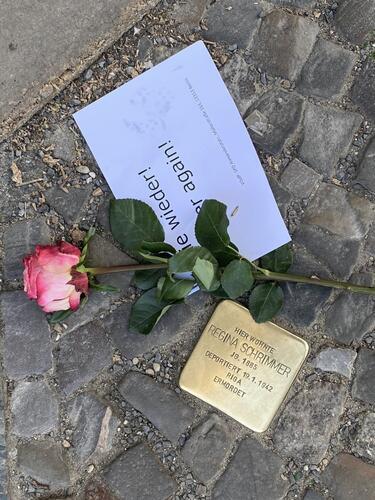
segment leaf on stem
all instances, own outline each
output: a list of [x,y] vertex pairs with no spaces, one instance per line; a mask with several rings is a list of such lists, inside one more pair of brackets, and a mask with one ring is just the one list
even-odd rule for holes
[[215,290],[211,291],[211,294],[217,297],[222,298],[229,298],[228,294],[227,294],[221,286],[220,286]]
[[133,282],[135,286],[143,290],[148,290],[156,286],[160,277],[164,276],[166,271],[165,269],[153,269],[149,270],[143,270],[134,272]]
[[194,265],[193,270],[193,274],[201,288],[207,291],[213,291],[217,289],[220,285],[218,267],[217,263],[198,257]]
[[143,259],[149,262],[157,264],[166,264],[168,260],[168,257],[164,257],[161,255],[152,255],[151,253],[145,252],[140,252],[142,251],[136,253]]
[[54,324],[59,323],[63,321],[71,315],[74,311],[73,312],[70,308],[69,310],[59,311],[57,311],[48,316],[48,321],[50,324]]
[[222,288],[223,288],[230,298],[235,299],[252,288],[254,280],[250,264],[244,260],[232,260],[226,267],[223,272],[221,279]]
[[99,291],[104,292],[120,292],[121,290],[117,287],[110,285],[103,284],[92,282],[90,282],[90,287]]
[[120,244],[124,250],[139,250],[144,242],[164,242],[164,231],[158,218],[150,206],[140,200],[128,199],[121,200],[111,200],[110,205],[110,225],[113,236]]
[[83,242],[83,246],[78,264],[78,266],[84,263],[86,259],[88,250],[88,246],[89,242],[94,235],[96,231],[95,227],[90,227],[86,234],[84,239]]
[[196,262],[197,258],[205,259],[217,265],[217,261],[208,249],[201,247],[191,247],[180,251],[168,260],[168,269],[170,274],[177,273],[188,272],[192,272]]
[[129,327],[132,332],[148,334],[161,318],[170,308],[173,304],[159,299],[157,289],[153,288],[144,293],[133,305],[131,311],[129,321]]
[[171,245],[167,243],[163,242],[149,242],[144,241],[142,244],[141,251],[143,251],[155,254],[162,253],[176,254],[176,249]]
[[221,265],[225,265],[232,260],[239,257],[235,246],[231,244],[229,235],[227,231],[229,221],[226,212],[227,208],[226,205],[215,200],[205,200],[202,205],[197,218],[195,226],[195,232],[197,240],[202,246],[208,248],[217,259]]
[[289,244],[286,244],[265,255],[261,259],[261,266],[266,269],[275,272],[286,273],[290,267],[293,261],[293,257],[291,249]]
[[249,309],[252,316],[257,323],[262,323],[270,320],[275,316],[282,306],[283,300],[283,292],[280,286],[275,283],[267,283],[258,285],[254,288],[250,296],[249,303]]
[[191,291],[195,284],[194,280],[180,279],[175,279],[173,280],[168,277],[161,277],[158,282],[157,287],[160,300],[165,301],[174,301],[184,299]]

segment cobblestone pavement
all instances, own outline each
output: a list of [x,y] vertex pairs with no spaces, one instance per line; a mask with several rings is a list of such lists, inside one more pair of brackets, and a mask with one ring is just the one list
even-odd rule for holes
[[0,498],[5,498],[5,471],[8,475],[8,499],[40,498],[102,500],[125,499],[308,499],[370,499],[375,481],[375,313],[374,298],[303,285],[285,285],[286,303],[276,322],[306,339],[311,347],[309,358],[267,433],[255,434],[178,388],[178,376],[215,304],[211,298],[198,293],[165,318],[150,336],[133,335],[126,330],[130,306],[137,293],[127,275],[110,278],[122,291],[113,295],[93,293],[87,306],[60,326],[49,327],[43,314],[22,293],[20,259],[36,243],[53,241],[62,236],[78,244],[90,224],[99,227],[93,243],[92,263],[126,262],[127,258],[110,238],[106,209],[111,194],[72,119],[72,113],[197,39],[204,39],[244,117],[293,238],[296,255],[293,271],[373,283],[375,243],[374,211],[375,193],[374,158],[375,90],[375,5],[373,0],[274,0],[269,2],[244,0],[191,0],[175,3],[165,1],[141,20],[86,71],[0,146],[1,183],[0,188],[3,278],[1,283],[4,423],[0,418]]

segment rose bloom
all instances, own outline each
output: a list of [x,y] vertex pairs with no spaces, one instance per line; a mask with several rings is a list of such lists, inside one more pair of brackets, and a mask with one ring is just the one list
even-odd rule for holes
[[35,299],[44,312],[49,313],[66,310],[77,310],[80,304],[81,294],[87,295],[88,291],[88,277],[86,273],[82,273],[75,271],[74,267],[78,264],[81,253],[79,249],[73,245],[64,241],[62,241],[55,245],[49,245],[45,246],[37,245],[33,254],[27,256],[23,259],[24,267],[24,290],[30,299]]

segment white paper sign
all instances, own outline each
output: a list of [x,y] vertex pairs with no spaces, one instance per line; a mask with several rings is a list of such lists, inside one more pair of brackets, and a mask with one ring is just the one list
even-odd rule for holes
[[203,42],[197,42],[76,113],[74,117],[116,198],[133,198],[142,200],[151,205],[163,224],[167,242],[179,249],[196,244],[194,225],[199,208],[205,199],[216,199],[226,204],[230,221],[229,235],[244,256],[253,260],[286,243],[290,238],[249,135],[238,111],[220,75]]

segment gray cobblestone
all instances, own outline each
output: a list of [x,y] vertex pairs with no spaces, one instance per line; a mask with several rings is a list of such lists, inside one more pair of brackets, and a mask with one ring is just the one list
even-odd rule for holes
[[53,146],[53,156],[57,158],[61,159],[68,163],[72,162],[75,158],[76,154],[75,145],[75,141],[73,133],[65,122],[57,126],[52,132],[48,134],[45,141],[47,146]]
[[375,137],[370,143],[366,149],[363,157],[361,161],[359,171],[354,183],[359,184],[368,190],[375,194],[375,170],[374,166],[375,150]]
[[172,14],[173,18],[177,23],[179,27],[179,30],[183,33],[187,33],[193,30],[198,30],[200,21],[203,16],[207,2],[206,0],[194,0],[190,2],[175,3]]
[[125,376],[124,380],[120,383],[119,390],[123,397],[133,406],[142,413],[170,440],[175,443],[180,435],[192,422],[194,418],[195,412],[191,407],[176,395],[176,393],[163,385],[153,380],[148,376],[133,372]]
[[223,67],[221,70],[221,74],[241,114],[244,115],[255,95],[255,91],[254,78],[247,63],[240,54],[235,54]]
[[352,395],[354,397],[373,404],[375,403],[375,387],[373,382],[375,374],[375,352],[365,348],[361,348],[359,351],[355,366],[356,372],[352,389]]
[[349,378],[351,377],[353,366],[356,356],[356,352],[352,350],[346,349],[330,348],[326,348],[319,352],[319,354],[314,358],[313,365],[317,368],[323,371],[330,372],[334,372]]
[[334,21],[336,28],[346,39],[355,44],[362,44],[368,35],[375,30],[375,3],[371,0],[343,0],[339,5]]
[[303,220],[305,223],[315,225],[336,235],[346,239],[353,239],[360,240],[365,237],[374,219],[375,209],[375,205],[364,199],[347,192],[339,187],[324,183],[322,183],[313,199],[307,209]]
[[[375,327],[375,320],[374,301],[371,295],[354,294],[343,292],[338,297],[328,311],[326,316],[325,325],[327,334],[340,342],[348,344],[354,340],[360,340]],[[351,279],[355,283],[367,286],[373,286],[374,282],[372,275],[357,275]]]
[[17,453],[18,466],[23,474],[30,477],[40,483],[47,486],[51,491],[56,490],[64,489],[68,487],[70,482],[70,476],[69,471],[63,457],[62,448],[58,445],[48,440],[21,444],[18,446]]
[[318,464],[324,456],[329,446],[329,440],[337,425],[344,407],[346,392],[344,387],[330,382],[317,382],[302,390],[288,402],[278,421],[274,432],[273,439],[276,447],[283,456],[291,457],[303,463]]
[[352,443],[353,451],[361,457],[369,460],[375,462],[375,412],[367,412],[360,416],[360,422],[357,426],[356,432],[352,437]]
[[63,337],[59,343],[59,348],[56,354],[56,371],[60,386],[63,392],[68,395],[75,391],[84,384],[89,382],[98,375],[99,372],[110,365],[112,361],[112,350],[105,336],[104,329],[94,322],[86,326],[82,327],[78,330]]
[[205,39],[222,42],[225,42],[231,45],[234,44],[241,48],[246,48],[250,43],[259,23],[261,10],[259,4],[245,0],[223,0],[220,2],[216,2],[209,7],[206,12],[205,17],[207,21],[208,31],[204,32]]
[[324,499],[320,494],[313,490],[308,490],[305,494],[303,500],[324,500]]
[[102,292],[91,289],[89,291],[89,299],[87,303],[77,311],[69,316],[64,321],[65,334],[73,331],[80,327],[85,325],[102,314],[107,313],[111,303],[118,295],[112,292]]
[[22,263],[22,259],[28,254],[34,251],[35,245],[40,244],[49,244],[51,236],[50,230],[44,219],[39,218],[17,222],[8,227],[5,231],[4,238],[4,274],[5,278],[10,280],[17,279],[21,279],[23,270]]
[[281,184],[288,189],[295,197],[300,199],[307,198],[314,192],[319,183],[321,176],[312,169],[297,159],[293,159],[288,165],[281,176]]
[[16,379],[20,379],[29,375],[38,374],[42,374],[52,368],[52,350],[48,325],[43,312],[21,292],[8,292],[2,294],[1,301],[4,324],[3,362],[6,375],[10,378]]
[[217,473],[222,463],[231,450],[234,442],[234,437],[230,430],[228,424],[215,414],[211,414],[207,419],[194,429],[191,436],[185,444],[182,451],[182,455],[185,461],[192,470],[195,476],[202,482],[209,482]]
[[262,21],[258,36],[254,39],[254,58],[259,66],[270,74],[293,80],[298,76],[312,49],[319,30],[318,26],[299,16],[288,14],[282,11],[275,10],[265,16]]
[[336,44],[322,39],[319,39],[315,45],[313,50],[304,66],[299,80],[297,84],[297,89],[303,94],[328,99],[334,99],[340,97],[343,91],[345,83],[353,67],[356,60],[355,54],[342,48]]
[[102,403],[96,398],[90,394],[81,394],[68,403],[68,421],[69,428],[72,433],[71,443],[73,446],[73,452],[81,463],[88,459],[97,450],[100,454],[109,452],[112,446],[114,437],[119,421],[113,414],[111,409]]
[[282,5],[293,6],[299,8],[309,8],[313,7],[316,3],[316,0],[271,0],[271,2],[277,5]]
[[44,193],[47,201],[64,219],[68,225],[74,224],[80,220],[84,206],[88,202],[92,189],[90,186],[81,189],[75,188],[71,188],[68,193],[65,192],[58,187],[53,187]]
[[37,434],[44,434],[58,430],[59,422],[59,415],[58,400],[52,391],[44,381],[24,381],[19,383],[12,394],[10,406],[12,415],[11,428],[12,432],[21,437],[31,437]]
[[170,477],[168,473],[157,460],[149,448],[144,444],[140,444],[127,451],[114,461],[108,468],[105,474],[105,478],[110,486],[120,497],[129,500],[165,500],[171,496],[177,486],[174,480]]
[[343,500],[368,500],[371,496],[373,492],[373,486],[375,479],[375,466],[369,465],[362,461],[348,454],[340,453],[330,463],[323,473],[323,483],[328,489],[333,498]]
[[0,388],[0,500],[6,500],[7,498],[6,492],[7,488],[6,459],[6,452],[5,431],[5,427],[4,408],[2,391]]
[[375,77],[375,63],[370,61],[366,63],[363,70],[356,78],[352,90],[351,96],[354,103],[359,106],[362,113],[367,117],[374,122],[375,120],[375,87],[373,84]]
[[282,186],[274,177],[271,177],[268,179],[274,196],[278,205],[281,214],[285,221],[287,220],[287,216],[289,207],[292,200],[292,195],[289,190]]
[[302,246],[315,258],[322,263],[327,266],[330,271],[336,276],[341,279],[348,279],[351,275],[358,261],[360,254],[360,241],[356,240],[345,240],[341,237],[335,235],[316,226],[310,225],[300,225],[293,236],[294,242]]
[[304,129],[302,142],[299,152],[302,160],[317,171],[329,177],[333,174],[334,168],[340,157],[344,157],[347,153],[354,134],[361,124],[362,118],[359,114],[307,103],[304,119]]
[[213,498],[223,500],[258,500],[260,491],[263,498],[269,500],[279,500],[286,492],[288,484],[281,479],[282,463],[281,459],[269,450],[265,448],[254,439],[245,439],[240,445],[234,457],[230,463],[227,469],[216,484],[213,491]]
[[275,154],[280,153],[288,139],[292,138],[299,125],[303,107],[303,101],[301,97],[296,94],[290,93],[280,90],[271,90],[261,97],[261,99],[251,107],[245,120],[246,125],[250,130],[250,134],[254,142],[267,152]]
[[[302,326],[306,327],[312,325],[316,320],[324,305],[328,300],[332,293],[330,289],[326,288],[308,285],[288,283],[282,286],[284,293],[284,298],[282,310],[279,314],[288,321],[293,323],[297,328]],[[306,304],[308,304],[308,308],[306,308]]]

